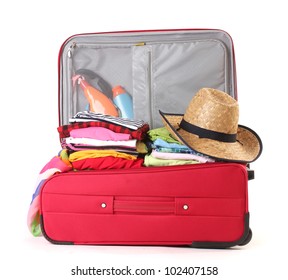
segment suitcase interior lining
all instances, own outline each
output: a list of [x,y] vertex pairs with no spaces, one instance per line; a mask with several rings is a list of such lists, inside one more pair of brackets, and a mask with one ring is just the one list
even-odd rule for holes
[[146,121],[153,128],[162,126],[158,110],[175,113],[183,113],[194,94],[202,87],[212,87],[225,91],[235,98],[233,75],[233,61],[231,57],[232,43],[229,36],[223,32],[215,31],[214,38],[204,32],[186,32],[179,39],[179,34],[160,32],[159,36],[144,34],[137,34],[130,36],[124,34],[114,37],[108,34],[79,36],[71,39],[64,45],[60,71],[60,105],[60,124],[67,124],[70,117],[78,112],[86,109],[87,102],[82,91],[79,87],[73,88],[71,78],[78,69],[88,69],[98,74],[113,87],[117,85],[122,85],[133,98],[134,118]]

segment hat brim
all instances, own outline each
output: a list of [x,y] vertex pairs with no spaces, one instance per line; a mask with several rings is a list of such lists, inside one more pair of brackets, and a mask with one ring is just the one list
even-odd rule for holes
[[214,158],[220,160],[249,163],[254,161],[261,155],[262,151],[262,142],[259,136],[251,129],[242,125],[238,125],[237,137],[237,141],[232,143],[223,142],[206,138],[201,138],[197,135],[186,131],[178,126],[183,118],[183,114],[174,114],[164,113],[159,111],[165,126],[174,138],[178,140],[187,146],[195,151]]

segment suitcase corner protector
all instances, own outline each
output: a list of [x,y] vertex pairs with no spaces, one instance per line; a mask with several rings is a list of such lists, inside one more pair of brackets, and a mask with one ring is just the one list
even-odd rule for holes
[[224,249],[236,246],[242,246],[246,245],[251,241],[252,237],[252,231],[249,226],[249,213],[248,211],[245,215],[244,227],[244,231],[242,235],[238,240],[229,242],[225,242],[219,241],[221,242],[206,241],[208,242],[202,241],[193,241],[190,247],[195,248],[217,249]]
[[45,230],[44,225],[43,215],[40,215],[40,221],[41,231],[45,239],[49,241],[51,243],[57,245],[74,245],[74,242],[68,241],[61,241],[55,240],[49,237]]

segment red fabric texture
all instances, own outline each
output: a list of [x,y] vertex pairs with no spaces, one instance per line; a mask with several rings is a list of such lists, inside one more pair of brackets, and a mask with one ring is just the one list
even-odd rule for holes
[[58,126],[57,130],[59,134],[60,138],[70,137],[70,132],[74,129],[84,128],[91,127],[103,127],[109,129],[114,132],[119,133],[123,133],[130,134],[133,139],[142,140],[146,137],[146,134],[150,128],[148,124],[145,124],[140,128],[136,130],[133,130],[119,125],[113,124],[106,122],[96,122],[92,121],[90,122],[80,122],[72,123],[68,125]]
[[81,160],[78,160],[71,163],[74,169],[81,170],[87,170],[85,169],[94,170],[117,169],[135,168],[139,168],[143,166],[143,159],[130,160],[126,159],[113,157],[111,156],[106,156],[108,157],[93,158],[89,158]]

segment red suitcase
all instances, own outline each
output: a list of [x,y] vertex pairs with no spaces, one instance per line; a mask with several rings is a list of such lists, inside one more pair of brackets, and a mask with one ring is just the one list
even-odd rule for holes
[[[203,164],[94,171],[72,171],[55,174],[45,181],[38,190],[39,196],[41,233],[50,241],[57,244],[183,245],[195,247],[223,248],[248,244],[252,235],[249,225],[248,192],[248,181],[254,174],[247,171],[247,165],[239,162],[218,162]],[[232,40],[226,32],[219,30],[197,30],[169,30],[103,33],[75,35],[66,40],[60,50],[59,57],[59,126],[68,124],[69,118],[79,111],[84,110],[87,102],[82,95],[75,93],[75,87],[71,80],[73,75],[88,69],[97,72],[112,84],[125,84],[126,89],[133,94],[133,108],[137,119],[144,119],[153,128],[163,126],[158,110],[183,113],[192,97],[201,87],[209,87],[223,90],[237,100],[235,60]]]
[[206,164],[187,166],[177,166],[161,168],[147,168],[99,172],[75,172],[61,173],[50,178],[43,187],[41,195],[41,219],[43,235],[53,243],[62,244],[116,244],[139,245],[188,245],[194,247],[211,247],[220,248],[246,244],[250,239],[247,184],[247,172],[245,166],[239,164],[229,163],[225,164]]

